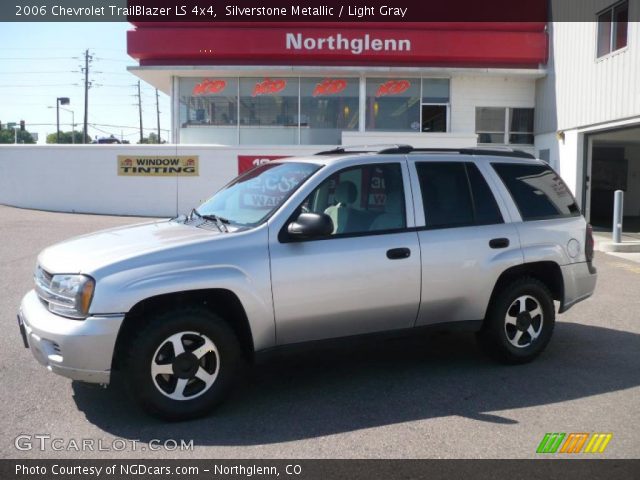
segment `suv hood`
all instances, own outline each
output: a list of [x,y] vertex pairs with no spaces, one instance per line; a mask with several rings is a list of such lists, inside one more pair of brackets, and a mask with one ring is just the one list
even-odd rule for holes
[[219,232],[172,221],[167,220],[156,222],[139,224],[131,226],[119,227],[73,238],[51,246],[42,251],[38,258],[40,265],[47,271],[54,274],[59,273],[89,273],[106,266],[135,257],[186,245],[205,242],[220,236]]

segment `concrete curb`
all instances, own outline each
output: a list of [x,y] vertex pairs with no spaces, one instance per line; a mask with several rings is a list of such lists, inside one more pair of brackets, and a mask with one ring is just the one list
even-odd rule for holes
[[610,242],[598,242],[597,249],[606,252],[625,252],[629,253],[634,252],[640,252],[640,241],[631,241],[618,243],[609,241]]

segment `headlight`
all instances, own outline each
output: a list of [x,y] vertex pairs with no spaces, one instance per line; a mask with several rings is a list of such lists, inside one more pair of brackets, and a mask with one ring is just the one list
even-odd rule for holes
[[87,317],[94,291],[95,281],[90,277],[83,275],[54,275],[48,279],[43,275],[38,275],[38,271],[36,274],[36,289],[38,294],[48,305],[49,310],[54,313],[71,318],[82,319]]

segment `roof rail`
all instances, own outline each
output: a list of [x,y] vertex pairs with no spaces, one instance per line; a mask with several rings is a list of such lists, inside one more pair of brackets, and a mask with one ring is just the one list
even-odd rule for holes
[[374,145],[356,145],[338,146],[329,150],[317,152],[315,155],[325,155],[348,154],[375,153],[373,154],[397,154],[408,153],[413,150],[413,147],[409,145],[399,144],[378,144]]
[[463,155],[481,155],[535,159],[535,156],[527,152],[506,147],[485,148],[481,147],[451,148],[415,148],[410,145],[400,144],[385,145],[339,146],[333,149],[316,153],[315,155],[356,154],[364,153],[385,154],[433,153],[455,153]]
[[448,148],[415,148],[411,151],[418,153],[418,152],[427,153],[431,152],[435,153],[442,152],[447,152],[456,153],[464,155],[483,155],[490,156],[511,157],[533,159],[537,158],[533,154],[520,150],[512,149],[508,147],[500,148],[467,147],[469,148],[452,149]]

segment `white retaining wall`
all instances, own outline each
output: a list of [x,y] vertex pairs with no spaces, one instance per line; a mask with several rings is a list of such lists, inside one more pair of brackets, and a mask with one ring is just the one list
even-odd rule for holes
[[[2,145],[0,149],[0,204],[51,211],[165,217],[185,213],[205,200],[237,175],[238,171],[237,155],[279,155],[288,156],[312,154],[323,148],[316,146],[288,146],[279,148],[271,146],[227,147],[200,145]],[[117,176],[117,155],[199,155],[199,177],[189,177]]]

